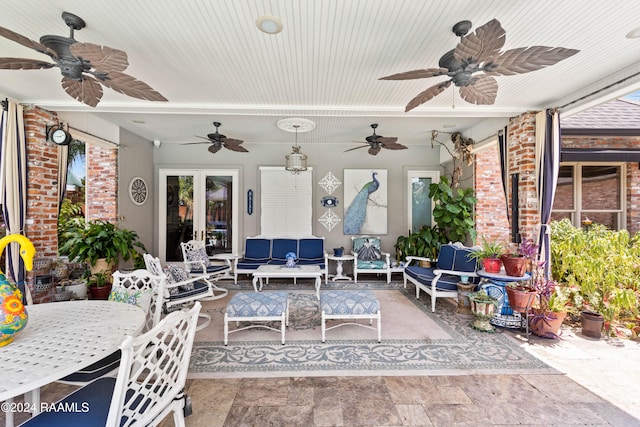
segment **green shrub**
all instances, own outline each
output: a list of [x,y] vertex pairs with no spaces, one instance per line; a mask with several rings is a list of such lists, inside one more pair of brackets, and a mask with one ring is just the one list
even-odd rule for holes
[[626,230],[612,231],[601,225],[595,224],[585,228],[575,228],[566,218],[560,221],[551,223],[551,270],[554,280],[573,289],[573,304],[580,309],[584,308],[599,312],[604,316],[606,321],[617,323],[627,317],[637,315],[640,298],[638,279],[640,275],[640,235],[630,236]]

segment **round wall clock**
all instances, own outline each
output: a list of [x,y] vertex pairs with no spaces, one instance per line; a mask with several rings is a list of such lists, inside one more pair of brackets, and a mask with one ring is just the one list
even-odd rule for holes
[[129,195],[133,203],[137,205],[141,205],[145,203],[148,195],[148,188],[146,183],[143,178],[139,177],[135,177],[130,181],[129,188]]

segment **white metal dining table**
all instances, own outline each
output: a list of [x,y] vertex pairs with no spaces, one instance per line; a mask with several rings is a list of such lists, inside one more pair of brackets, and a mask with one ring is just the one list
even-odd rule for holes
[[[110,301],[82,300],[31,305],[27,307],[29,318],[26,328],[18,333],[12,343],[0,349],[0,402],[4,402],[25,393],[34,392],[32,400],[39,403],[39,388],[63,378],[102,359],[117,350],[126,336],[130,335],[135,336],[143,329],[146,315],[143,310],[134,305]],[[13,411],[5,411],[6,425],[13,425]],[[30,412],[37,413],[40,408],[28,408],[35,410]]]

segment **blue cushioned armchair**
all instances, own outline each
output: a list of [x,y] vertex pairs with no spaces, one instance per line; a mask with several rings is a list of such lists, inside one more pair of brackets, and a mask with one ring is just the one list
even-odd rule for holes
[[477,272],[477,260],[468,256],[475,248],[466,247],[460,243],[450,243],[441,246],[435,267],[426,268],[415,265],[411,265],[411,261],[418,260],[424,260],[425,258],[411,256],[407,257],[407,265],[403,272],[405,289],[408,280],[416,286],[416,298],[419,298],[420,290],[424,290],[431,298],[432,312],[435,312],[436,297],[458,298],[457,283],[461,281],[461,276],[467,276],[472,283],[477,283],[479,279]]
[[352,254],[354,257],[353,269],[354,273],[354,283],[357,283],[358,273],[367,273],[386,274],[387,283],[391,283],[391,271],[390,254],[382,251],[380,238],[372,236],[364,235],[365,236],[352,237]]

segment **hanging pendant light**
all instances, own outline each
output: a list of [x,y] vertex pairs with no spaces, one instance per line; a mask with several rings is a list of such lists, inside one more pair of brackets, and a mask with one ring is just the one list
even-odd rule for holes
[[295,132],[295,145],[291,148],[293,149],[292,153],[285,156],[286,162],[285,169],[289,171],[294,175],[307,170],[307,161],[308,157],[300,151],[302,149],[298,144],[298,132],[306,132],[315,128],[315,123],[307,119],[295,118],[291,118],[289,119],[283,119],[278,122],[278,127],[289,132]]

